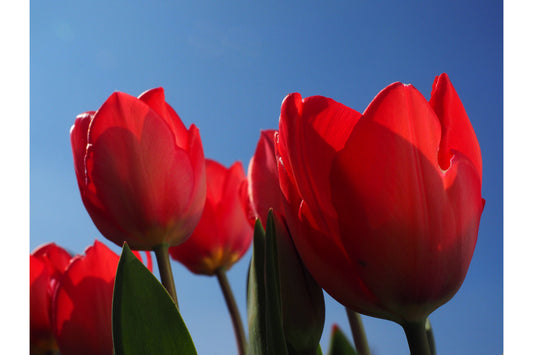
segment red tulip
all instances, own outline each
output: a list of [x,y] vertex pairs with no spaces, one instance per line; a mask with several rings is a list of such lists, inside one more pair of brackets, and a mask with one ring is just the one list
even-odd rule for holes
[[98,241],[95,241],[93,246],[88,247],[85,251],[85,255],[79,255],[74,257],[58,283],[52,301],[52,325],[62,355],[75,354],[113,354],[113,342],[111,330],[111,316],[113,288],[119,257],[106,246]]
[[268,211],[273,210],[276,239],[280,286],[280,295],[285,339],[291,352],[300,353],[311,353],[315,352],[319,343],[324,325],[325,313],[323,293],[321,289],[302,264],[291,238],[291,234],[299,231],[294,229],[289,232],[284,211],[292,206],[286,206],[279,186],[278,171],[275,153],[274,137],[277,131],[273,130],[267,130],[261,132],[255,153],[250,162],[248,172],[249,192],[252,209],[256,217],[259,218],[264,228],[266,228]]
[[50,303],[53,291],[55,285],[70,261],[71,257],[65,250],[57,246],[53,243],[49,243],[38,248],[30,255],[30,337],[31,353],[45,353],[49,351],[58,349],[52,330],[50,316]]
[[[109,286],[105,282],[111,280],[111,295],[113,288],[116,269],[118,262],[118,256],[101,243],[96,240],[94,246],[87,248],[85,256],[76,256],[72,258],[68,252],[53,243],[43,245],[30,254],[30,342],[32,354],[45,354],[58,349],[58,343],[62,354],[91,354],[106,353],[97,351],[98,345],[88,345],[90,341],[111,339],[110,326],[111,318],[107,319],[107,313],[111,314],[111,297],[107,297]],[[152,272],[152,259],[150,253],[146,251],[146,262],[148,269]],[[89,331],[96,332],[98,337],[90,339],[85,337],[88,331],[85,327],[92,327]],[[140,252],[132,252],[142,261]]]
[[85,207],[100,232],[108,239],[120,246],[126,241],[133,250],[149,250],[158,245],[178,245],[189,237],[200,218],[205,200],[205,165],[202,145],[198,129],[193,125],[187,130],[176,113],[165,101],[163,88],[148,90],[137,98],[120,92],[113,93],[97,112],[85,112],[78,116],[71,130],[71,141],[78,184]]
[[171,257],[185,265],[192,272],[198,274],[212,275],[219,269],[227,270],[245,254],[251,244],[252,236],[252,230],[245,212],[247,200],[242,197],[246,192],[246,179],[241,162],[236,162],[228,169],[215,161],[206,159],[207,191],[206,201],[202,217],[198,225],[189,239],[181,245],[168,249]]
[[445,73],[436,78],[429,103],[413,86],[395,82],[381,91],[362,114],[328,98],[316,96],[304,99],[298,94],[290,94],[282,104],[277,148],[281,189],[292,206],[297,205],[298,214],[289,219],[288,223],[297,225],[301,232],[292,235],[297,249],[305,264],[319,284],[338,301],[358,312],[403,323],[422,320],[456,293],[465,278],[476,243],[480,218],[484,204],[481,194],[482,168],[480,147],[460,99]]

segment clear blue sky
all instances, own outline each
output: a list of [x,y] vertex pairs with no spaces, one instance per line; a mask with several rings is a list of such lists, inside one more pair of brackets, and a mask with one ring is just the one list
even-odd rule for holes
[[[112,245],[99,234],[83,206],[76,183],[68,132],[77,114],[98,108],[113,91],[122,91],[135,96],[150,88],[163,86],[168,100],[188,127],[192,122],[199,127],[206,155],[228,166],[238,159],[246,166],[254,151],[261,129],[277,128],[281,101],[288,93],[299,92],[304,96],[325,95],[362,112],[380,90],[394,81],[410,82],[429,99],[434,76],[446,71],[462,100],[478,137],[483,157],[483,196],[487,202],[481,221],[477,246],[466,281],[455,297],[431,315],[439,354],[501,354],[503,350],[503,22],[501,1],[468,1],[460,2],[340,1],[327,3],[315,1],[228,2],[200,1],[189,4],[173,1],[31,1],[30,8],[30,250],[52,240],[78,254],[96,239]],[[235,354],[236,348],[230,320],[216,279],[194,275],[176,262],[173,267],[182,314],[200,354]],[[363,317],[371,348],[378,354],[408,354],[408,348],[402,329],[392,322]],[[242,314],[245,318],[245,277],[250,257],[250,251],[228,274]],[[321,345],[327,349],[332,324],[337,322],[344,331],[350,331],[343,308],[326,295],[326,322]]]

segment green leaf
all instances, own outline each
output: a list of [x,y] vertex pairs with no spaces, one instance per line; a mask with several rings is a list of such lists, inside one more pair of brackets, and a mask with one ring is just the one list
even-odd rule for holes
[[277,259],[276,239],[272,212],[270,211],[268,217],[266,234],[259,220],[256,221],[254,233],[253,253],[249,271],[247,293],[247,305],[249,336],[247,355],[288,355],[288,352],[283,331],[281,307],[278,264]]
[[328,355],[357,355],[357,352],[346,336],[344,334],[335,324],[331,336],[330,342],[330,346],[328,351]]
[[114,286],[112,318],[114,351],[116,355],[153,354],[174,354],[193,355],[197,354],[192,340],[184,322],[175,304],[168,293],[155,277],[134,255],[125,242],[119,262]]
[[276,237],[273,213],[271,208],[268,213],[266,231],[265,279],[265,286],[267,303],[266,308],[267,315],[266,319],[267,333],[267,344],[268,354],[282,355],[288,353],[286,342],[283,329],[283,322],[281,304],[279,274],[279,269],[277,255]]
[[248,274],[247,295],[247,309],[249,338],[248,343],[247,354],[252,355],[261,355],[266,354],[266,323],[265,319],[266,315],[266,300],[264,280],[265,241],[265,233],[263,228],[259,219],[257,219],[255,224],[253,246],[253,251]]

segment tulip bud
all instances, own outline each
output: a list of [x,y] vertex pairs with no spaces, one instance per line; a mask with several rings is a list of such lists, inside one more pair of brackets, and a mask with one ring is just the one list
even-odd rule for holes
[[289,353],[314,353],[319,345],[325,321],[325,310],[324,299],[322,290],[303,265],[297,253],[283,219],[279,214],[274,214],[274,222],[277,241],[277,257],[279,269],[280,295],[282,309],[283,327]]

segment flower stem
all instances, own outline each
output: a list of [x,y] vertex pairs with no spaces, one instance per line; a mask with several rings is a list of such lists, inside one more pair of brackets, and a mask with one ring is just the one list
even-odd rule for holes
[[431,324],[429,320],[429,318],[427,318],[425,324],[425,328],[427,336],[431,354],[434,355],[436,355],[436,349],[434,336]]
[[215,273],[221,288],[231,317],[236,338],[238,349],[240,355],[244,355],[245,350],[245,346],[246,340],[243,326],[240,314],[232,291],[225,272],[223,269],[218,269]]
[[370,355],[369,347],[366,335],[360,314],[352,310],[347,307],[345,307],[355,345],[358,354],[363,355]]
[[428,340],[428,334],[426,331],[426,320],[415,322],[405,322],[402,326],[406,335],[410,350],[412,355],[431,355],[431,352]]
[[153,250],[155,253],[158,265],[161,281],[163,285],[172,298],[176,305],[179,310],[179,308],[175,286],[169,257],[169,246],[166,244],[161,244],[161,245],[154,247]]

